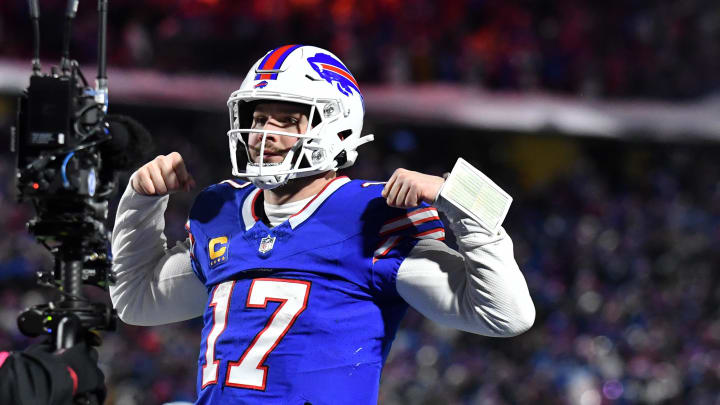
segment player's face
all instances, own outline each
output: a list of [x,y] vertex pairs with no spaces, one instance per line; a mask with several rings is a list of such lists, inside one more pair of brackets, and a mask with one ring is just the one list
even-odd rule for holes
[[[308,126],[307,107],[288,103],[269,102],[257,104],[253,114],[252,128],[274,131],[300,134],[305,132]],[[295,137],[268,133],[266,137],[264,152],[264,163],[279,163],[283,161],[287,153],[299,138]],[[248,141],[251,160],[258,164],[263,133],[250,132]]]

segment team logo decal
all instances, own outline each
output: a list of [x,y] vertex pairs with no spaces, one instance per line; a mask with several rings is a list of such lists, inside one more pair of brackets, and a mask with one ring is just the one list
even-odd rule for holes
[[268,85],[268,82],[265,80],[262,81],[254,85],[254,88],[262,88]]
[[276,238],[276,237],[268,235],[267,236],[263,238],[260,242],[259,251],[260,253],[264,254],[268,252],[273,249]]
[[350,72],[340,61],[327,54],[321,53],[317,53],[315,56],[308,58],[307,61],[318,74],[330,84],[337,82],[337,87],[340,92],[346,96],[351,96],[355,90],[360,95],[359,86]]
[[227,262],[228,258],[228,236],[221,236],[211,239],[209,242],[208,249],[210,261],[210,267],[213,268],[219,265],[219,264]]

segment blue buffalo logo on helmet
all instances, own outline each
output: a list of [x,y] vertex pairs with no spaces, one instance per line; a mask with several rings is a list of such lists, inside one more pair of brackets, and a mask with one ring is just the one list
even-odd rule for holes
[[350,72],[341,62],[330,55],[323,53],[318,53],[314,56],[306,59],[313,69],[325,80],[330,84],[337,83],[337,88],[344,96],[352,96],[354,89],[361,96],[358,84]]
[[254,88],[263,88],[268,85],[268,82],[265,80],[262,81],[254,85]]

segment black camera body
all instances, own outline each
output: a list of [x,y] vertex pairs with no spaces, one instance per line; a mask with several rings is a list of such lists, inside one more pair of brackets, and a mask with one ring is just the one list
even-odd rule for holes
[[[69,0],[66,14],[62,57],[59,68],[53,67],[47,75],[42,72],[39,60],[39,8],[36,0],[30,0],[30,17],[35,33],[33,66],[28,88],[19,97],[17,120],[12,132],[12,151],[16,153],[16,186],[18,202],[32,202],[37,214],[27,224],[30,233],[53,254],[55,261],[53,270],[37,272],[39,284],[53,288],[59,295],[59,299],[29,308],[18,317],[18,328],[27,336],[49,335],[52,349],[69,348],[82,341],[98,344],[96,330],[115,330],[117,316],[114,310],[103,303],[92,302],[83,295],[82,285],[87,284],[106,289],[112,281],[109,235],[106,225],[109,201],[115,190],[119,173],[131,168],[138,148],[150,149],[150,134],[137,122],[128,117],[107,115],[107,80],[105,72],[105,52],[107,13],[107,0],[98,0],[98,74],[94,88],[89,85],[76,61],[69,59],[69,47],[72,22],[79,0]],[[97,404],[93,397],[76,398],[76,403]]]
[[79,86],[75,76],[71,75],[33,75],[30,79],[30,86],[20,99],[16,135],[18,176],[18,191],[22,197],[40,197],[52,194],[58,196],[62,195],[91,197],[95,196],[98,186],[98,170],[101,166],[100,154],[95,151],[88,151],[75,158],[72,154],[63,162],[62,152],[69,154],[91,134],[82,134],[75,128],[98,128],[104,117],[103,112],[97,108],[92,93],[93,89]]
[[[70,68],[59,75],[55,69],[48,75],[32,74],[28,88],[19,98],[17,122],[13,135],[16,154],[16,186],[19,201],[32,201],[38,214],[28,224],[28,229],[55,254],[83,262],[81,278],[84,283],[105,287],[109,278],[110,259],[107,253],[109,241],[105,224],[108,211],[108,201],[115,188],[115,170],[103,160],[103,145],[112,139],[106,118],[104,105],[97,103],[96,90],[88,86],[76,62],[70,62]],[[53,275],[59,283],[64,277],[57,268]]]

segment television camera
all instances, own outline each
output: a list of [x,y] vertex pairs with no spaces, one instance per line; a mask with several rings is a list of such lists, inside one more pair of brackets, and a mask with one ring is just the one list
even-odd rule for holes
[[[108,232],[106,225],[109,199],[114,195],[120,172],[132,169],[135,162],[145,159],[151,148],[150,134],[138,122],[128,117],[108,115],[108,93],[106,69],[106,33],[108,0],[98,0],[98,73],[93,87],[88,83],[77,62],[69,56],[72,23],[77,12],[79,0],[69,0],[65,14],[61,61],[58,67],[53,66],[48,74],[43,72],[40,62],[40,12],[37,0],[29,0],[30,15],[34,33],[34,54],[29,86],[20,96],[16,124],[13,128],[11,149],[16,155],[16,187],[19,202],[32,202],[37,215],[28,222],[28,231],[54,255],[54,268],[48,272],[38,272],[38,283],[55,288],[59,293],[59,300],[31,307],[18,316],[18,325],[21,332],[29,336],[49,335],[52,349],[68,348],[83,340],[98,338],[90,331],[115,329],[116,313],[105,304],[92,302],[83,295],[82,285],[87,284],[105,289],[112,280]],[[83,403],[94,403],[91,398],[85,398]]]

